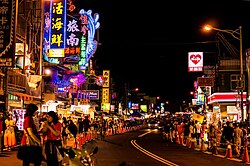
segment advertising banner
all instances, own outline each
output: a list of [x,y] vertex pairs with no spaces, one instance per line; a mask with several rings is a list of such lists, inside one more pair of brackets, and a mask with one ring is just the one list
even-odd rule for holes
[[26,110],[27,109],[13,109],[12,113],[13,111],[13,118],[16,122],[17,119],[16,126],[17,126],[19,130],[23,130],[24,114],[25,116]]

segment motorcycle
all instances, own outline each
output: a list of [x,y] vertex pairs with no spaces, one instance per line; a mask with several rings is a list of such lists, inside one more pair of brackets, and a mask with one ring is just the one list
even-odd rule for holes
[[66,149],[66,155],[69,159],[69,166],[94,166],[96,162],[94,158],[94,156],[98,151],[98,146],[95,145],[96,142],[91,141],[83,145],[80,149],[74,148],[70,148]]

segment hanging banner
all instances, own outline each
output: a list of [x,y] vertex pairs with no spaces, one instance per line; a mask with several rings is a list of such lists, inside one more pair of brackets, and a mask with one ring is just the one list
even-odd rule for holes
[[15,46],[16,25],[17,12],[16,12],[18,9],[18,5],[16,5],[17,1],[15,0],[1,0],[0,3],[0,9],[1,7],[0,14],[0,67],[13,67],[14,62]]

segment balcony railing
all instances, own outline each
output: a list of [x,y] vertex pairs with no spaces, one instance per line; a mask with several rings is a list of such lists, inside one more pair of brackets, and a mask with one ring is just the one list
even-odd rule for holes
[[8,89],[11,89],[15,91],[20,91],[28,93],[30,89],[28,85],[27,77],[25,75],[14,71],[8,70],[8,74],[7,72],[8,78]]

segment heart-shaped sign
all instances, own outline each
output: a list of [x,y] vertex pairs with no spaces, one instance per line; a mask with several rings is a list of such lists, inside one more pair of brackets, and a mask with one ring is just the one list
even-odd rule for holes
[[195,65],[198,64],[201,60],[201,55],[199,54],[194,55],[196,54],[192,54],[190,57],[190,59]]

